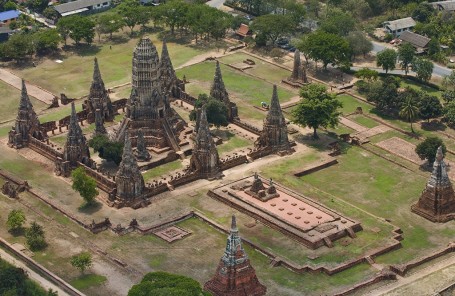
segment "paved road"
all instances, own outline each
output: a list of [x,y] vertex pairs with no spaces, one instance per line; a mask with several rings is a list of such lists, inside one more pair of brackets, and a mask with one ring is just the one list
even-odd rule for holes
[[25,264],[12,256],[8,253],[6,252],[2,249],[0,249],[0,258],[19,268],[21,268],[26,271],[29,277],[30,278],[36,282],[45,289],[47,290],[50,288],[55,291],[57,291],[59,296],[69,296],[69,294],[59,288],[45,278],[40,275],[31,269]]
[[[448,68],[441,66],[435,63],[432,64],[434,64],[433,75],[443,77],[451,74],[452,70]],[[391,46],[386,46],[382,43],[379,43],[375,41],[372,41],[373,45],[373,49],[372,52],[376,54],[376,53],[381,51],[387,48],[394,48]],[[404,71],[400,71],[400,74],[404,73]]]

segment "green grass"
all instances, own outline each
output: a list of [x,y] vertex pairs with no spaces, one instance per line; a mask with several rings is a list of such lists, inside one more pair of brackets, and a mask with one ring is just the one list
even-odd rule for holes
[[[272,94],[272,84],[257,78],[251,77],[229,67],[221,65],[223,80],[229,93],[242,101],[244,101],[252,105],[260,106],[261,101],[270,102]],[[190,81],[194,82],[195,80],[206,83],[207,87],[212,83],[215,69],[215,63],[209,61],[183,68],[176,71],[178,76],[181,78],[185,75]],[[297,94],[280,87],[278,87],[278,94],[280,102],[283,103],[288,101]]]
[[349,117],[349,119],[365,127],[369,128],[373,128],[379,125],[380,124],[376,121],[372,119],[367,117],[360,114],[356,115],[354,115]]
[[[138,41],[138,38],[129,39],[125,42],[121,43],[106,42],[102,43],[95,42],[91,47],[83,45],[78,48],[74,51],[63,52],[62,56],[58,57],[63,63],[56,63],[55,59],[46,59],[35,67],[30,67],[22,69],[13,69],[17,75],[56,94],[64,93],[69,97],[78,97],[88,94],[92,77],[93,69],[93,60],[96,55],[98,59],[101,73],[106,86],[110,87],[131,81],[132,56],[134,48]],[[204,52],[204,51],[172,42],[168,42],[168,48],[174,67],[180,66],[191,58]],[[162,42],[158,39],[156,34],[149,36],[153,41],[159,52],[161,52],[161,46]]]
[[71,285],[77,289],[82,290],[86,289],[103,284],[107,279],[105,276],[94,274],[84,274],[86,275],[82,275],[75,279],[70,282]]
[[231,135],[227,141],[223,141],[223,143],[222,144],[217,146],[218,154],[221,156],[228,153],[241,148],[247,147],[252,145],[251,141],[239,136],[231,134]]
[[357,107],[362,107],[363,112],[368,113],[373,107],[372,105],[368,104],[357,99],[351,96],[342,94],[344,95],[340,95],[336,98],[341,101],[343,105],[342,109],[341,107],[341,112],[345,115],[351,114],[352,113],[356,111]]
[[180,169],[183,168],[182,163],[179,159],[174,161],[170,162],[155,168],[153,168],[147,171],[143,174],[144,179],[146,182],[153,179],[169,173]]
[[424,85],[418,83],[414,81],[407,79],[401,79],[400,86],[401,87],[409,87],[417,90],[424,91],[431,95],[438,97],[440,100],[441,98],[442,93],[440,90]]
[[[59,120],[71,114],[71,104],[69,104],[60,107],[56,109],[50,109],[44,113],[39,116],[40,122],[44,122],[55,121]],[[80,101],[76,101],[75,104],[76,112],[82,111],[82,102]]]
[[[17,115],[20,100],[21,96],[21,91],[10,85],[0,80],[0,122],[2,122],[15,119]],[[34,109],[37,114],[49,106],[33,97],[29,96]]]

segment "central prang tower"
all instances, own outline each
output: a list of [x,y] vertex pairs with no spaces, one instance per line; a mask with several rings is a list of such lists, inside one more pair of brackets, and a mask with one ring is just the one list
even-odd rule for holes
[[146,145],[155,147],[159,149],[170,147],[175,151],[179,151],[179,135],[187,125],[183,120],[171,107],[166,93],[163,91],[160,78],[161,74],[160,64],[157,50],[149,38],[142,38],[136,47],[133,54],[132,69],[132,87],[131,94],[126,106],[126,115],[117,133],[116,137],[118,141],[122,141],[127,130],[132,139],[133,145],[136,146],[137,138],[139,130],[142,129]]

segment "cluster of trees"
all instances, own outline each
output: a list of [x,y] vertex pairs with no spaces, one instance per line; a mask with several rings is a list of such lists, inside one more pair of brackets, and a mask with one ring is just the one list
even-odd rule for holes
[[10,296],[17,295],[23,295],[46,296],[56,296],[59,294],[51,289],[46,291],[36,283],[28,278],[27,274],[23,269],[14,267],[14,266],[1,259],[0,260],[0,295]]
[[84,167],[79,167],[71,172],[71,177],[73,182],[72,186],[73,190],[77,191],[83,198],[85,202],[85,206],[89,206],[95,204],[95,198],[99,193],[96,187],[97,185],[95,180],[86,174]]
[[128,296],[162,296],[169,295],[192,296],[207,296],[211,295],[210,293],[203,291],[199,283],[195,280],[184,276],[162,272],[152,272],[145,275],[140,283],[133,286],[129,291]]
[[313,138],[318,140],[317,128],[324,127],[324,128],[337,126],[339,121],[339,117],[342,113],[338,109],[342,107],[342,103],[336,98],[336,94],[327,93],[327,88],[321,84],[311,84],[303,87],[301,90],[300,95],[302,99],[292,113],[293,122],[304,127],[308,127],[313,129]]
[[446,147],[442,140],[438,137],[429,137],[424,140],[424,141],[420,143],[416,146],[415,151],[422,160],[428,160],[428,164],[431,165],[434,163],[436,154],[438,147],[442,146],[442,151],[444,155],[446,152]]
[[[269,14],[288,14],[296,16],[299,15],[304,15],[307,9],[304,5],[295,1],[289,0],[278,0],[280,1],[272,0],[229,0],[227,4],[241,9],[253,15],[259,16]],[[313,9],[314,9],[315,5],[319,10],[319,2],[312,0],[307,5]]]
[[29,228],[24,228],[24,224],[26,220],[25,214],[20,210],[12,210],[9,214],[6,223],[9,231],[15,235],[19,235],[25,231],[25,236],[28,247],[33,251],[41,250],[45,248],[47,244],[45,240],[45,235],[43,227],[36,222],[32,222]]
[[88,143],[90,147],[94,149],[94,151],[99,153],[99,156],[107,161],[112,161],[118,165],[119,165],[122,159],[123,149],[123,143],[115,141],[111,141],[106,135],[97,135],[90,139]]
[[35,54],[44,54],[51,53],[56,51],[62,39],[56,29],[46,29],[44,30],[39,30],[35,32],[23,32],[12,35],[7,42],[0,43],[0,56],[3,59],[14,60],[18,61],[28,57],[31,57]]
[[191,121],[195,121],[197,118],[197,110],[204,106],[206,107],[207,119],[208,123],[214,125],[218,128],[221,126],[227,126],[229,122],[228,121],[228,110],[226,105],[222,102],[206,94],[200,94],[196,100],[194,108],[190,113],[189,117]]

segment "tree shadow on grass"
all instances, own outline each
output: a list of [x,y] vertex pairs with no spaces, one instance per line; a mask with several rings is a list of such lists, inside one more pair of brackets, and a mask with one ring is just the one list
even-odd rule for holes
[[172,35],[169,31],[163,30],[162,30],[158,33],[157,38],[160,40],[166,40],[166,42],[170,42],[175,43],[181,45],[187,45],[191,43],[192,39],[191,35],[185,34],[181,34],[177,32],[176,32]]
[[444,131],[448,128],[447,127],[445,124],[438,120],[434,120],[430,122],[422,122],[421,124],[421,128],[426,131]]
[[21,227],[17,229],[12,230],[14,229],[11,229],[7,231],[14,237],[18,237],[26,235],[25,234],[25,228],[23,227]]
[[112,39],[107,39],[106,42],[107,44],[111,44],[115,45],[118,44],[122,44],[127,43],[130,39],[130,37],[125,35],[114,35],[113,34]]
[[90,203],[85,203],[81,205],[78,209],[79,212],[87,214],[91,214],[95,213],[101,209],[102,205],[101,203],[95,200],[94,202]]
[[85,44],[81,44],[77,45],[68,45],[64,47],[67,52],[71,52],[80,56],[93,56],[99,53],[101,49],[101,46],[92,44],[91,45]]

